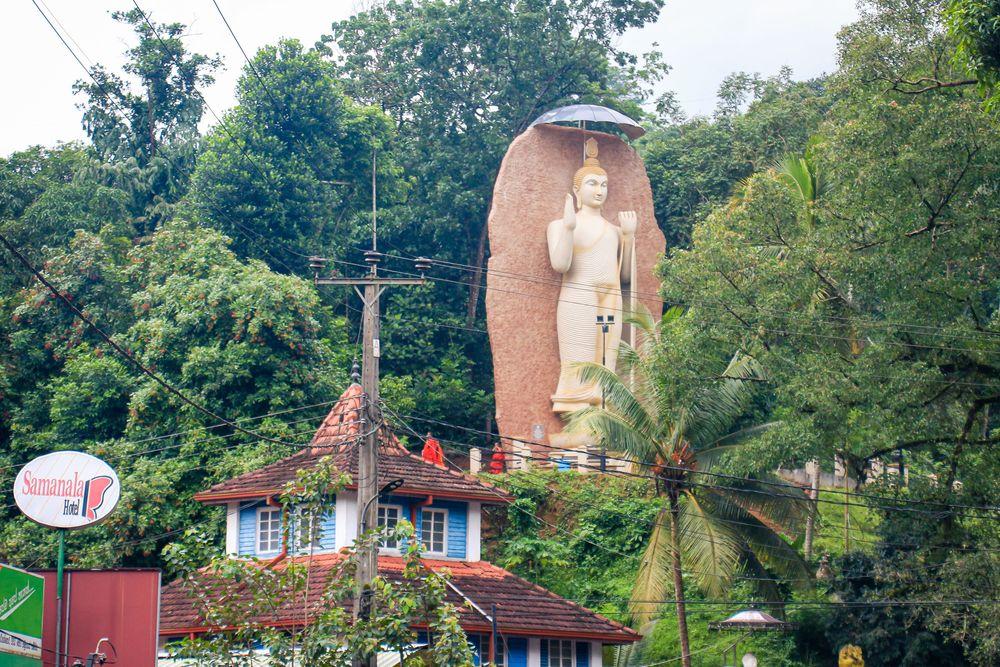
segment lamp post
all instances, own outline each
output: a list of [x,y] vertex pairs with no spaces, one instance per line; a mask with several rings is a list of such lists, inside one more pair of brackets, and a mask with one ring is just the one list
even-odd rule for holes
[[[596,315],[596,325],[600,328],[602,337],[602,357],[601,362],[603,367],[607,368],[606,353],[606,338],[611,326],[614,326],[614,315]],[[606,446],[602,444],[600,466],[601,472],[606,472]],[[601,407],[603,411],[606,407],[605,394],[605,390],[602,385],[601,392]]]
[[400,478],[390,481],[380,488],[377,494],[367,501],[362,511],[362,532],[366,532],[368,528],[365,518],[367,516],[368,510],[372,502],[373,502],[381,496],[390,493],[399,488],[404,484],[404,480]]

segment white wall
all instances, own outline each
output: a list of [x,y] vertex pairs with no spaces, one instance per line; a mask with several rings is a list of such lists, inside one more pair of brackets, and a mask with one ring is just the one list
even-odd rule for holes
[[239,502],[231,502],[226,505],[226,554],[233,556],[238,555],[239,549]]
[[541,667],[541,663],[540,638],[528,638],[527,657],[527,667]]
[[591,642],[591,646],[590,667],[602,667],[603,657],[603,645],[599,642]]
[[467,530],[466,559],[471,562],[481,561],[481,502],[469,502],[467,516]]
[[336,521],[335,525],[336,539],[335,549],[339,550],[345,547],[351,547],[357,537],[358,521],[357,494],[353,491],[342,491],[336,495]]

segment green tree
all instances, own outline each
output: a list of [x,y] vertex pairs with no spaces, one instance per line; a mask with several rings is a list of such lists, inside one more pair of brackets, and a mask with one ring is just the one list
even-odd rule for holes
[[600,444],[633,460],[655,480],[657,490],[667,501],[656,517],[629,606],[636,621],[643,625],[654,619],[659,605],[648,601],[663,600],[672,584],[683,665],[691,666],[681,559],[687,560],[697,581],[712,595],[721,595],[741,563],[750,571],[763,572],[766,566],[801,580],[810,575],[796,551],[777,531],[791,533],[804,513],[804,496],[764,488],[752,477],[720,485],[697,474],[711,469],[716,461],[771,425],[765,424],[733,428],[749,406],[752,383],[760,379],[758,366],[751,356],[737,353],[719,375],[720,379],[688,393],[687,400],[680,402],[669,381],[664,382],[659,349],[664,343],[662,327],[683,326],[680,314],[675,308],[658,325],[647,312],[627,319],[638,331],[642,342],[635,348],[623,342],[619,357],[622,377],[598,364],[586,364],[580,369],[584,381],[597,380],[606,397],[606,407],[586,408],[571,415],[568,428],[572,432],[592,432]]
[[779,75],[767,78],[738,73],[728,76],[720,87],[718,108],[712,118],[697,118],[657,128],[643,138],[640,148],[652,186],[656,218],[667,239],[667,248],[690,246],[692,227],[718,205],[726,201],[741,181],[789,152],[799,153],[805,150],[808,139],[818,128],[832,100],[822,79],[796,83],[791,78],[791,71],[785,68]]
[[379,153],[377,161],[379,198],[390,203],[402,187],[391,151],[387,151],[393,137],[391,123],[377,108],[361,106],[345,96],[336,68],[315,49],[305,49],[296,40],[284,40],[273,46],[262,47],[237,84],[237,105],[208,136],[193,179],[191,199],[196,217],[234,238],[234,248],[240,256],[261,259],[277,271],[305,271],[310,253],[338,259],[367,239],[369,223],[364,217],[370,212],[373,150]]
[[124,53],[127,59],[121,76],[99,65],[90,68],[90,77],[77,81],[73,90],[86,98],[79,106],[83,112],[83,126],[98,157],[88,170],[92,179],[128,193],[130,207],[137,233],[142,234],[153,230],[185,193],[197,153],[198,126],[205,109],[205,102],[198,88],[214,83],[212,72],[223,64],[220,58],[189,52],[182,40],[186,26],[180,23],[156,24],[138,9],[125,12],[113,12],[111,18],[132,27],[138,42]]
[[1000,3],[995,0],[952,0],[947,5],[945,17],[949,32],[957,43],[956,58],[975,78],[946,80],[929,79],[918,84],[930,89],[947,86],[959,86],[977,84],[986,98],[988,109],[996,110],[998,102],[998,85],[1000,81]]
[[188,52],[182,39],[186,26],[180,23],[162,24],[148,22],[139,9],[126,12],[113,12],[112,18],[133,28],[139,43],[126,51],[125,74],[137,81],[139,90],[134,90],[126,79],[108,71],[99,65],[91,69],[95,78],[78,81],[74,90],[88,99],[82,104],[84,128],[102,160],[110,162],[134,160],[141,168],[149,165],[164,144],[190,141],[198,137],[198,126],[206,106],[197,87],[213,84],[212,72],[221,65],[221,59]]

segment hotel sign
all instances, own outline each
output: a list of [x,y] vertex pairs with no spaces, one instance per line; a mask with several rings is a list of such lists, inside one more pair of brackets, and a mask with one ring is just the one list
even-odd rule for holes
[[82,528],[102,521],[114,510],[120,498],[121,488],[119,480],[114,470],[103,461],[88,454],[72,451],[64,451],[44,455],[33,460],[22,468],[16,478],[14,488],[15,502],[24,514],[33,521],[49,527],[69,529]]

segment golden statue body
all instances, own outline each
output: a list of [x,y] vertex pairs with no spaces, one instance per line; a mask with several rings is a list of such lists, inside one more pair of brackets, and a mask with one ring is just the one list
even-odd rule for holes
[[[632,283],[634,243],[638,217],[634,211],[623,211],[618,214],[619,226],[614,225],[603,217],[602,208],[608,193],[608,175],[599,165],[597,140],[591,138],[586,141],[584,166],[574,174],[573,195],[566,194],[563,216],[548,225],[547,236],[551,268],[563,275],[557,308],[557,327],[560,361],[560,374],[556,391],[551,397],[553,412],[566,413],[600,403],[600,391],[595,382],[581,383],[576,363],[585,362],[602,363],[613,371],[622,332],[623,304],[622,285]],[[597,324],[598,315],[615,320],[605,335]]]
[[846,645],[839,651],[839,658],[838,667],[864,667],[864,662],[861,648],[855,645]]

